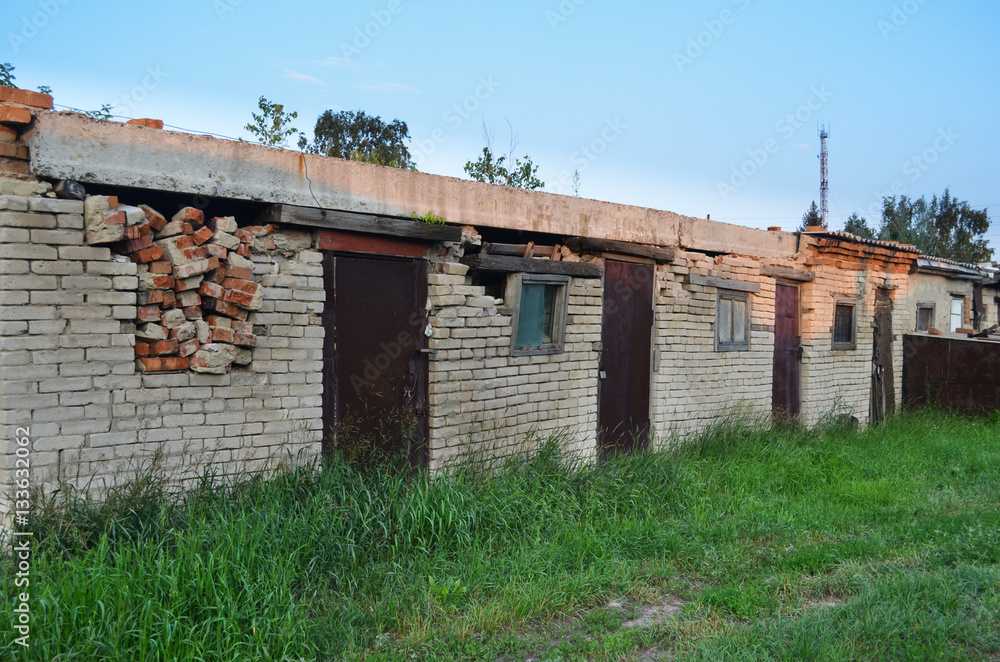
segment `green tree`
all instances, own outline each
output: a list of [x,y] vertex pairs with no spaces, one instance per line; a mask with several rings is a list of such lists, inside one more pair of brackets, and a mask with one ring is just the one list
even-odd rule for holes
[[914,200],[905,196],[884,198],[882,219],[878,235],[879,239],[911,244],[927,255],[971,263],[989,261],[994,254],[984,237],[990,226],[987,210],[975,210],[966,201],[957,201],[947,188],[941,198],[934,196],[929,204],[924,197]]
[[285,146],[289,137],[298,132],[298,129],[291,126],[292,121],[298,117],[297,112],[285,113],[283,104],[270,103],[265,97],[261,96],[258,103],[260,114],[252,113],[253,122],[246,125],[245,129],[264,145],[281,147]]
[[512,169],[508,169],[505,163],[507,156],[494,157],[491,148],[487,146],[483,148],[483,154],[475,161],[468,161],[464,167],[465,172],[476,181],[507,186],[529,190],[544,188],[544,183],[536,177],[537,168],[526,154],[524,162],[519,159],[515,159]]
[[987,209],[975,210],[965,201],[959,201],[950,195],[950,191],[947,187],[941,198],[933,197],[929,208],[935,232],[933,243],[929,254],[962,262],[975,263],[988,261],[992,259],[994,251],[988,247],[988,243],[984,236],[991,226]]
[[5,87],[15,87],[14,82],[15,78],[13,74],[14,66],[9,63],[2,63],[0,66],[0,86]]
[[[510,143],[507,155],[495,156],[493,135],[483,126],[483,134],[486,144],[478,160],[465,162],[464,170],[473,180],[488,183],[529,190],[544,188],[544,183],[536,175],[539,166],[534,165],[527,154],[522,160],[513,156],[517,141],[508,121],[510,132]],[[574,187],[578,188],[578,178]]]
[[815,201],[813,201],[807,212],[803,215],[801,223],[799,227],[799,231],[807,231],[807,228],[817,226],[826,228]]
[[904,195],[898,198],[894,197],[884,197],[881,223],[878,234],[878,238],[885,241],[893,241],[916,246],[926,253],[929,249],[933,236],[933,230],[929,227],[926,201],[922,198],[918,199],[911,199]]
[[387,124],[379,116],[371,116],[362,111],[342,111],[335,113],[327,109],[317,120],[313,141],[310,145],[302,135],[299,142],[300,148],[311,153],[412,170],[416,169],[407,145],[410,139],[407,124],[397,119]]
[[871,239],[875,237],[875,230],[868,225],[867,220],[854,212],[848,219],[844,228],[845,232],[864,238]]

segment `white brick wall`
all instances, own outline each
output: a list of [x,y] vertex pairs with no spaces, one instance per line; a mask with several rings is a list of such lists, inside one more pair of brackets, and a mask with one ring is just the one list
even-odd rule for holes
[[[163,466],[179,477],[193,478],[209,467],[216,471],[252,470],[290,458],[308,459],[320,451],[322,386],[321,379],[323,333],[321,315],[325,297],[320,252],[302,251],[291,260],[276,256],[254,255],[255,274],[265,289],[263,308],[249,317],[259,338],[251,365],[220,376],[183,373],[138,374],[133,356],[137,278],[135,264],[114,260],[109,248],[85,246],[82,229],[83,202],[2,195],[0,205],[0,295],[5,299],[0,306],[0,415],[6,446],[0,466],[0,485],[10,486],[13,454],[9,445],[17,426],[30,426],[32,446],[32,484],[51,493],[61,480],[81,488],[100,489],[128,475],[135,466],[161,455]],[[0,515],[7,512],[10,504],[0,500]]]
[[[101,488],[157,454],[175,474],[192,477],[210,466],[217,470],[255,469],[290,457],[314,458],[321,451],[324,281],[320,252],[302,249],[291,260],[276,254],[254,254],[255,278],[264,288],[264,306],[250,316],[258,339],[251,364],[223,375],[137,374],[133,357],[137,281],[135,264],[114,259],[110,249],[83,244],[82,202],[0,195],[0,419],[8,446],[16,426],[31,425],[34,483],[50,491],[61,481]],[[596,457],[602,294],[600,279],[571,279],[564,352],[555,355],[511,357],[511,303],[489,298],[459,264],[437,262],[428,278],[432,355],[429,364],[429,444],[431,469],[442,469],[468,452],[502,457],[529,451],[539,440],[558,433],[566,450],[586,460]],[[674,263],[656,267],[651,420],[658,444],[688,435],[738,410],[743,416],[767,417],[771,408],[775,279],[762,276],[759,260],[736,256],[714,257],[678,249]],[[894,362],[898,403],[902,369],[901,336],[912,327],[909,282],[905,269],[879,261],[850,263],[826,257],[806,240],[802,256],[776,265],[815,271],[816,281],[800,284],[803,347],[802,416],[809,425],[835,410],[867,420],[871,370],[873,305],[876,290],[891,275],[896,340]],[[690,284],[691,275],[757,283],[761,292],[750,294],[751,336],[747,351],[715,351],[716,287]],[[840,298],[857,298],[857,349],[831,349],[834,304]],[[0,467],[0,485],[10,486],[13,454],[5,451]]]
[[429,301],[433,307],[429,320],[434,330],[428,346],[438,352],[431,357],[429,373],[430,439],[431,469],[441,469],[469,452],[474,456],[501,457],[529,451],[535,441],[560,433],[565,450],[586,460],[596,456],[598,350],[600,339],[601,292],[599,279],[572,279],[569,291],[569,305],[564,352],[552,355],[511,357],[510,352],[512,331],[511,314],[485,295],[485,288],[468,284],[472,281],[463,275],[435,274],[429,276]]
[[[727,257],[716,259],[700,254],[677,251],[674,263],[657,267],[657,288],[655,295],[654,370],[652,396],[652,422],[657,444],[662,445],[691,434],[735,412],[756,416],[768,415],[771,407],[774,307],[774,280],[760,275],[760,263],[746,258]],[[720,352],[715,350],[715,328],[717,288],[690,284],[687,279],[692,274],[760,284],[761,293],[750,293],[751,336],[749,350]]]

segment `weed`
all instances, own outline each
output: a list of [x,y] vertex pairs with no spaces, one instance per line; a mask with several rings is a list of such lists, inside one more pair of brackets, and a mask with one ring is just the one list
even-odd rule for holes
[[433,225],[442,225],[446,223],[445,219],[430,212],[419,216],[414,212],[410,215],[413,220]]
[[[525,442],[536,449],[468,472],[459,467],[439,476],[399,471],[390,463],[359,465],[341,451],[319,465],[278,468],[264,475],[208,476],[188,493],[173,492],[151,465],[101,502],[67,494],[39,505],[31,578],[32,646],[26,659],[163,660],[619,660],[652,659],[817,660],[892,659],[988,660],[1000,653],[1000,440],[1000,417],[961,418],[939,411],[895,417],[867,431],[834,418],[818,429],[782,425],[772,430],[734,418],[667,449],[611,458],[602,465],[580,463],[557,437]],[[13,587],[11,561],[0,558],[0,574]],[[11,588],[0,618],[13,621]],[[15,654],[9,638],[0,653]]]

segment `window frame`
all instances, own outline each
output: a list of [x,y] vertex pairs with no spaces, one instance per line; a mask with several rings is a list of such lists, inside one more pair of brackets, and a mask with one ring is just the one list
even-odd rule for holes
[[[965,297],[953,294],[952,293],[949,311],[949,333],[955,333],[959,329],[964,327],[966,310],[965,312]],[[954,308],[956,303],[960,303],[959,321],[958,325],[953,329],[952,326],[955,313]]]
[[[512,312],[512,329],[510,352],[511,357],[560,354],[564,352],[566,326],[568,318],[568,302],[571,277],[564,275],[517,273],[508,276],[505,299]],[[536,346],[518,347],[517,341],[519,327],[521,320],[521,302],[522,292],[524,284],[558,286],[552,312],[552,342]]]
[[[716,314],[714,327],[715,347],[715,352],[747,351],[751,349],[751,318],[752,302],[751,293],[742,291],[718,289],[716,300]],[[720,324],[722,303],[724,300],[735,301],[742,301],[745,305],[744,336],[745,340],[737,342],[733,341],[722,341],[720,336],[722,328]]]
[[[936,304],[933,302],[918,302],[916,308],[916,312],[915,331],[920,332],[927,332],[931,328],[936,328]],[[925,309],[930,309],[929,323],[927,329],[920,329],[920,312]]]
[[[858,309],[858,302],[854,299],[839,299],[835,301],[834,309],[833,324],[831,330],[832,350],[853,350],[857,348],[858,323],[857,315]],[[836,323],[837,309],[842,306],[851,308],[851,341],[836,341]]]

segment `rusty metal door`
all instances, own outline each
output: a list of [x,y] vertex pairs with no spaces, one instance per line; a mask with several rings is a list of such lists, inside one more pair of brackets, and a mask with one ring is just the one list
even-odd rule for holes
[[778,419],[798,416],[800,412],[801,358],[799,289],[795,286],[777,283],[775,297],[775,316],[772,391],[772,413]]
[[401,260],[324,254],[327,300],[323,320],[326,337],[324,351],[324,451],[341,450],[349,459],[361,461],[380,459],[405,460],[413,469],[427,466],[427,375],[426,334],[427,263],[422,260]]
[[892,316],[892,303],[887,291],[881,289],[876,295],[874,321],[874,332],[869,423],[874,424],[884,420],[895,412],[895,401],[892,345],[893,341]]
[[650,392],[653,315],[653,294],[654,266],[650,264],[627,263],[608,260],[605,264],[600,377],[599,384],[599,451],[601,459],[646,446],[650,427]]

